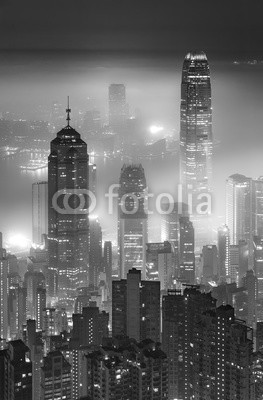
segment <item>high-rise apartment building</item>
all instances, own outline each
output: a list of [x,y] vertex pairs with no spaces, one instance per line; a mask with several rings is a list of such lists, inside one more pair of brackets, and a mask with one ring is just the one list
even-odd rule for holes
[[3,247],[2,242],[2,233],[0,233],[0,337],[6,339],[7,339],[8,327],[8,263],[6,251]]
[[146,341],[139,343],[127,338],[121,339],[111,339],[102,347],[97,351],[92,352],[87,355],[87,399],[98,400],[103,399],[108,400],[113,399],[117,400],[132,399],[155,400],[167,400],[168,390],[168,367],[167,356],[160,348],[157,343],[150,341]]
[[204,279],[208,279],[217,276],[218,272],[218,253],[217,246],[215,245],[205,245],[207,246],[203,246],[202,252],[203,270],[203,277]]
[[48,182],[41,181],[43,182],[37,182],[32,185],[32,240],[34,244],[39,245],[43,245],[43,235],[48,235]]
[[121,171],[119,192],[118,217],[118,238],[119,254],[120,276],[122,279],[126,279],[127,273],[131,268],[136,268],[141,270],[143,279],[145,279],[146,273],[145,266],[147,235],[147,211],[146,207],[147,203],[147,190],[144,170],[141,164],[137,165],[131,164],[124,164]]
[[203,294],[195,287],[189,287],[184,290],[183,294],[179,291],[173,290],[168,292],[168,294],[163,296],[162,307],[162,347],[164,351],[168,356],[169,368],[169,400],[179,399],[188,400],[192,398],[193,392],[193,372],[194,344],[194,337],[195,325],[202,312],[211,309],[215,309],[216,305],[216,301],[210,294]]
[[192,376],[194,399],[201,400],[208,400],[243,399],[250,400],[254,399],[253,394],[253,386],[251,366],[252,366],[253,342],[253,338],[252,329],[245,325],[245,323],[235,318],[234,309],[229,305],[221,306],[215,310],[205,311],[196,325],[193,342],[194,354],[194,375]]
[[[88,161],[87,146],[78,133],[69,125],[70,119],[69,115],[70,111],[68,108],[67,126],[57,133],[57,137],[51,142],[51,149],[48,161],[48,210],[49,230],[48,234],[49,242],[49,266],[50,276],[49,293],[50,297],[56,297],[56,276],[58,279],[59,297],[67,300],[67,298],[73,296],[75,291],[78,286],[86,286],[88,283],[88,244],[89,240],[87,211],[88,203],[88,199],[86,195],[88,188]],[[57,196],[60,190],[61,195]],[[80,211],[75,211],[78,207]]]
[[150,339],[157,342],[160,340],[160,281],[145,281],[141,280],[141,271],[132,268],[127,275],[127,280],[113,281],[112,284],[112,332],[113,336],[122,335],[126,335],[136,340],[140,341],[146,339]]
[[51,352],[44,358],[41,377],[41,400],[53,400],[58,399],[71,400],[71,366],[68,362],[64,357],[60,351]]

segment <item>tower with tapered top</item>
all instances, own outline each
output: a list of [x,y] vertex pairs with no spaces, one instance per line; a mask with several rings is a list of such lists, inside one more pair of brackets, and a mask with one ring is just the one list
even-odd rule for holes
[[50,154],[48,160],[48,227],[49,249],[49,280],[48,284],[49,294],[50,298],[58,298],[66,301],[73,296],[78,286],[88,286],[88,236],[89,232],[88,217],[88,170],[89,158],[87,152],[87,144],[81,139],[80,134],[70,126],[70,110],[69,105],[67,109],[67,126],[58,132],[56,138],[52,140],[51,145]]

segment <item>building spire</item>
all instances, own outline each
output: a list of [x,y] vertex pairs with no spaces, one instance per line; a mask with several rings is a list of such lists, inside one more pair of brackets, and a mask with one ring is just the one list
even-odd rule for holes
[[71,110],[69,104],[69,95],[68,98],[68,105],[66,110],[67,116],[66,121],[67,119],[67,125],[69,128],[70,124],[70,120],[71,120],[70,116]]

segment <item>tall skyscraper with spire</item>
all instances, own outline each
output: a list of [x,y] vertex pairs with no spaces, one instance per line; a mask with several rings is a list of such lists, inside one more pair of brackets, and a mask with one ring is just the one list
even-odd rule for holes
[[[70,125],[70,110],[68,106],[67,113],[67,126],[58,132],[56,137],[51,143],[51,149],[48,161],[48,213],[49,261],[49,296],[62,298],[66,299],[72,295],[78,286],[88,286],[88,247],[89,237],[88,216],[86,211],[88,204],[87,194],[88,184],[88,168],[89,158],[87,152],[87,144],[81,139],[80,134],[73,129]],[[81,212],[76,210],[82,201],[85,197],[84,205]],[[54,201],[59,191],[63,194]],[[68,204],[67,209],[64,207]]]
[[181,123],[180,130],[180,180],[183,187],[183,200],[187,201],[190,192],[193,200],[189,212],[198,217],[196,222],[197,234],[197,238],[203,233],[199,231],[197,224],[200,225],[201,230],[207,231],[207,215],[202,215],[198,210],[198,205],[206,199],[198,199],[198,195],[211,193],[212,163],[212,152],[213,148],[212,129],[212,116],[211,93],[210,71],[208,61],[204,52],[191,52],[186,55],[183,65],[181,88],[181,112],[180,119]]

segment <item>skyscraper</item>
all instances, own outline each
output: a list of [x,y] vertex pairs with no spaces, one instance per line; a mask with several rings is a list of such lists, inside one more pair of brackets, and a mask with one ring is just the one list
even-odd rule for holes
[[229,230],[227,226],[223,225],[223,226],[218,228],[218,240],[217,244],[218,248],[218,260],[219,270],[218,272],[219,278],[224,278],[229,275],[230,259],[230,241]]
[[258,297],[259,299],[263,299],[263,237],[257,236],[255,236],[253,241],[254,245],[254,266],[255,274],[258,280]]
[[109,87],[109,124],[115,133],[119,133],[124,134],[123,129],[125,124],[128,117],[128,107],[126,101],[126,89],[124,84],[111,84]]
[[[51,142],[51,151],[48,160],[48,183],[49,231],[48,235],[49,239],[49,264],[50,274],[49,295],[56,298],[56,276],[58,276],[58,285],[60,297],[65,299],[74,294],[75,289],[79,286],[84,286],[88,284],[88,243],[89,239],[88,230],[88,218],[87,213],[73,211],[78,207],[84,196],[84,206],[82,210],[86,209],[88,205],[88,201],[85,197],[85,192],[88,188],[88,162],[87,145],[81,138],[79,133],[74,130],[69,124],[70,120],[70,111],[68,108],[67,126],[57,133],[57,137]],[[54,197],[59,190],[64,191],[57,201],[60,208],[54,206]],[[69,207],[68,212],[63,205],[68,202]],[[63,198],[63,203],[59,201]]]
[[210,209],[202,210],[203,216],[198,209],[198,205],[202,200],[198,196],[203,194],[207,195],[211,193],[212,163],[213,140],[212,135],[212,117],[211,94],[210,71],[208,61],[204,52],[191,52],[186,55],[183,65],[181,88],[181,113],[180,118],[181,122],[180,131],[180,179],[183,189],[183,199],[187,200],[189,192],[193,198],[192,205],[192,213],[195,217],[195,227],[199,232],[197,238],[199,242],[199,246],[211,241],[211,232],[209,213]]
[[230,243],[235,245],[239,244],[239,240],[245,240],[248,244],[250,257],[252,257],[253,243],[253,235],[252,212],[252,179],[239,174],[236,174],[229,177],[226,182],[226,225],[228,226],[230,234]]
[[99,274],[102,268],[102,232],[100,224],[97,216],[90,216],[89,219],[89,284],[97,287],[99,282],[98,283]]
[[34,244],[39,245],[43,244],[43,235],[48,235],[48,182],[37,182],[32,185],[32,239]]
[[0,233],[0,337],[6,339],[7,339],[8,321],[8,263],[7,258],[6,251],[2,246],[2,233]]
[[60,351],[51,352],[44,358],[42,370],[41,387],[41,400],[50,400],[59,399],[71,400],[71,366],[63,356]]
[[133,164],[124,164],[122,168],[120,178],[118,214],[118,236],[119,256],[120,274],[121,278],[125,279],[128,271],[132,268],[136,268],[141,270],[143,279],[145,279],[145,265],[147,234],[147,211],[146,207],[147,201],[147,195],[146,182],[144,170],[141,164],[137,165]]
[[180,278],[186,281],[187,283],[194,284],[195,280],[195,233],[193,225],[189,218],[190,217],[181,217],[179,221],[180,225],[180,243],[179,250],[180,272]]

